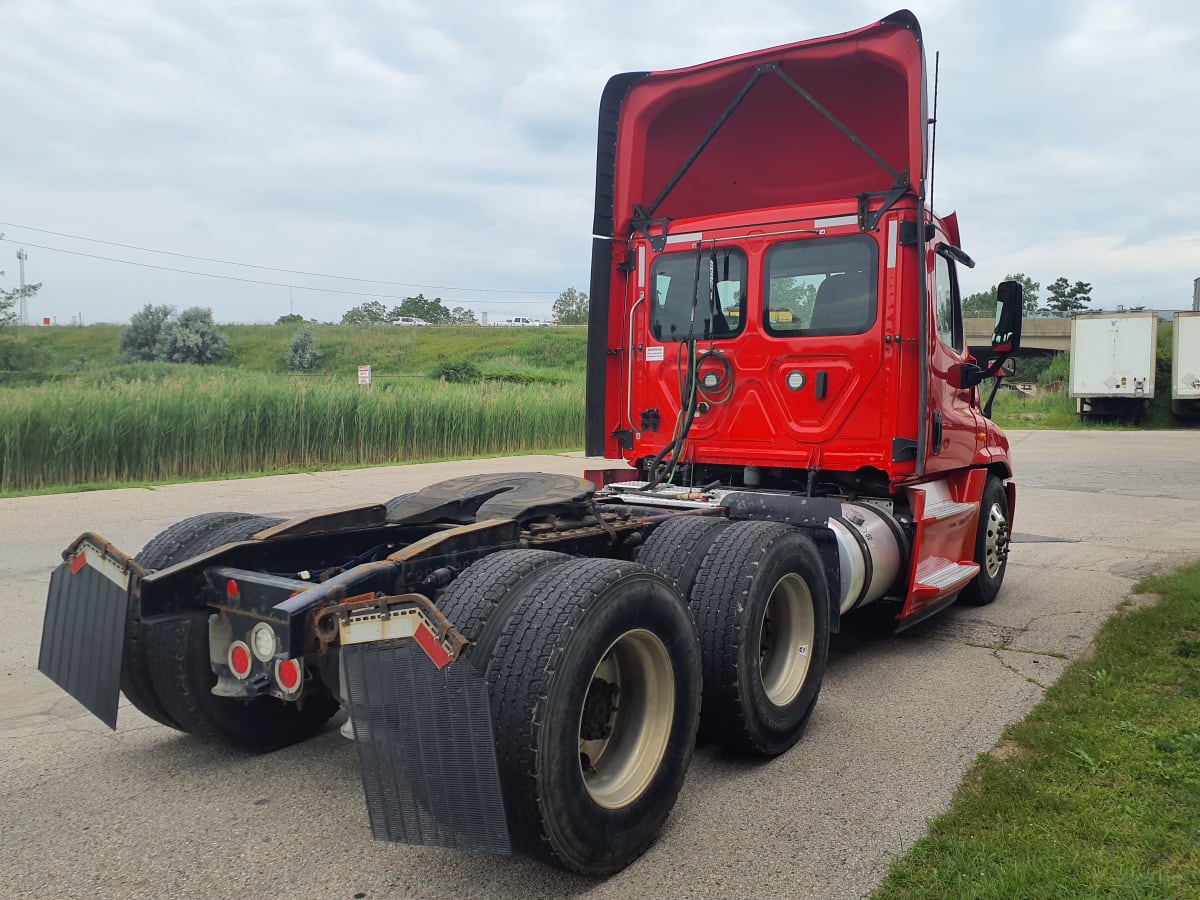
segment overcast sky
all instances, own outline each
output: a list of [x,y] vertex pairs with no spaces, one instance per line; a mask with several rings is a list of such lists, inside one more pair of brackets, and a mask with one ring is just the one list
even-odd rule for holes
[[[17,248],[27,250],[26,280],[44,283],[30,316],[122,322],[146,303],[209,306],[218,321],[272,321],[291,310],[324,321],[369,298],[303,289],[321,286],[376,295],[390,306],[416,291],[496,316],[547,315],[555,295],[568,286],[588,290],[596,115],[600,91],[612,73],[683,66],[735,53],[860,27],[892,11],[892,5],[758,0],[629,3],[288,0],[284,2],[3,0],[0,90],[6,134],[0,144],[0,285],[17,286]],[[942,51],[935,206],[959,212],[964,248],[979,261],[963,286],[973,292],[1020,271],[1046,286],[1059,275],[1091,282],[1096,306],[1190,307],[1193,277],[1200,276],[1200,5],[1193,0],[986,3],[933,0],[911,5],[923,25],[929,67]],[[32,228],[195,256],[405,284],[338,281],[168,256],[40,232]],[[276,283],[294,288],[220,280],[70,255],[61,250]]]

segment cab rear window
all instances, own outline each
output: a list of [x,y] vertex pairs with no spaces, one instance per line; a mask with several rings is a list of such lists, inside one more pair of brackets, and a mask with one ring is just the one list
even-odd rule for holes
[[723,248],[718,250],[691,251],[665,254],[655,258],[651,271],[652,302],[651,313],[651,332],[655,340],[662,342],[685,341],[691,336],[698,340],[714,340],[734,337],[742,331],[746,313],[746,257],[736,248]]
[[809,239],[779,243],[768,250],[765,261],[764,326],[771,335],[784,336],[858,334],[866,332],[875,322],[878,303],[877,278],[877,246],[869,236],[854,236]]

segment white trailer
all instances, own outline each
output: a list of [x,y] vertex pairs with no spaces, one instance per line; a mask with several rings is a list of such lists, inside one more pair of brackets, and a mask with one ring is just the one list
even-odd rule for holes
[[1078,315],[1072,319],[1070,374],[1070,396],[1077,399],[1077,409],[1081,417],[1098,416],[1140,419],[1145,413],[1154,394],[1157,326],[1157,312],[1145,311]]
[[1172,409],[1177,416],[1200,416],[1200,311],[1177,311],[1174,315],[1172,366]]

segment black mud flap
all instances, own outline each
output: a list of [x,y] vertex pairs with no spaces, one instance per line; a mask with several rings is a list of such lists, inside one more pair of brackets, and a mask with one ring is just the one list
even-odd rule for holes
[[68,552],[68,561],[57,567],[51,578],[37,668],[112,729],[116,727],[122,657],[128,604],[128,587],[131,573],[129,561],[120,554],[111,552],[104,542],[80,540]]
[[460,659],[439,669],[415,640],[399,640],[345,645],[341,650],[362,780],[373,837],[385,841],[507,854],[512,852],[501,792],[486,683],[468,659]]

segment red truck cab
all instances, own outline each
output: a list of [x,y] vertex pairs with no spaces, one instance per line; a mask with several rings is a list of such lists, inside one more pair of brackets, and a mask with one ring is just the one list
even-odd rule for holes
[[[924,57],[919,24],[903,10],[865,28],[669,72],[624,74],[611,78],[601,104],[593,255],[587,450],[635,464],[652,486],[663,480],[894,501],[893,513],[919,527],[919,504],[944,510],[979,509],[988,475],[1002,482],[1012,476],[1007,440],[980,409],[981,369],[964,341],[959,273],[974,262],[961,248],[957,216],[938,217],[927,205],[928,135]],[[914,541],[903,619],[952,599],[970,579],[976,529],[959,520],[939,530],[953,533],[942,540]],[[935,543],[942,588],[924,591],[915,573]],[[1008,484],[1005,529],[1016,497]]]

